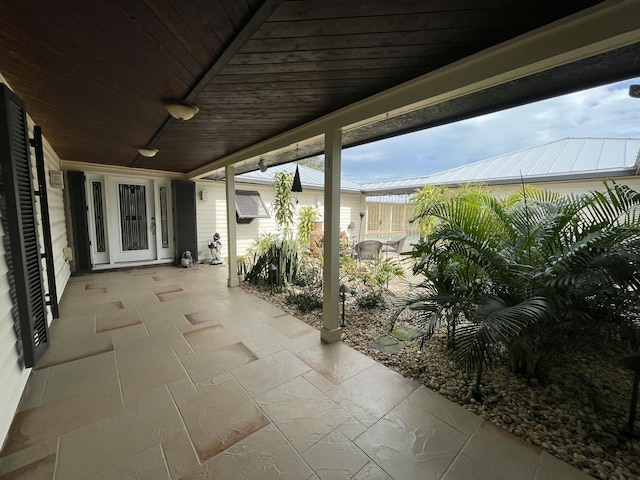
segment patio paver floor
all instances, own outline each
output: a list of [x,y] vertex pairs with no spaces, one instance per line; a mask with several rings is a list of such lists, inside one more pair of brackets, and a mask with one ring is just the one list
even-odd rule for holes
[[226,479],[435,479],[454,480],[483,478],[536,480],[587,479],[586,475],[487,422],[411,380],[405,378],[343,344],[323,345],[319,334],[304,323],[240,289],[226,287],[227,268],[199,265],[189,269],[166,267],[100,273],[72,278],[60,305],[61,317],[51,325],[52,347],[32,374],[0,457],[0,479],[62,480],[135,478],[139,480],[215,478]]

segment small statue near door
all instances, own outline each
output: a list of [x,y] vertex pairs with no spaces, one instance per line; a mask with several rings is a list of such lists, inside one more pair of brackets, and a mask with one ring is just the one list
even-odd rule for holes
[[191,252],[187,250],[182,254],[181,261],[181,266],[185,268],[191,268],[193,264],[193,260]]
[[212,256],[211,265],[220,265],[223,263],[221,259],[221,250],[222,244],[220,240],[220,235],[216,232],[213,236],[213,241],[208,243],[208,247],[210,250]]

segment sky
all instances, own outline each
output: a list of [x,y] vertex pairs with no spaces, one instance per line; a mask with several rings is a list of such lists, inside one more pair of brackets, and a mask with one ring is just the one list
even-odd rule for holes
[[628,97],[629,84],[640,83],[640,79],[632,79],[563,96],[455,123],[342,150],[342,171],[345,178],[360,182],[365,182],[422,176],[440,172],[460,166],[568,137],[581,137],[640,138],[640,99]]

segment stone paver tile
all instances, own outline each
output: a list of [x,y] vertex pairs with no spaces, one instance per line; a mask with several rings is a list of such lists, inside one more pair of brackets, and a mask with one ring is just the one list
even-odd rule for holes
[[264,480],[296,480],[312,478],[313,472],[301,457],[291,446],[280,432],[272,425],[268,425],[250,436],[232,446],[215,457],[209,462],[195,469],[183,478],[183,480],[221,479]]
[[407,399],[410,404],[420,408],[460,431],[469,437],[478,427],[483,422],[482,418],[465,409],[459,405],[434,392],[428,388],[422,386],[413,393]]
[[111,331],[114,347],[116,349],[124,343],[130,340],[145,338],[149,338],[149,334],[144,324],[140,324],[132,326],[123,328]]
[[96,316],[94,312],[90,314],[82,315],[73,315],[61,316],[53,321],[50,327],[49,332],[52,340],[56,340],[73,335],[80,335],[96,334]]
[[57,436],[43,441],[37,444],[11,453],[3,452],[0,458],[0,477],[16,471],[38,462],[51,455],[55,456],[57,452],[58,440]]
[[351,417],[325,395],[301,377],[297,377],[255,398],[257,403],[272,421],[299,452],[304,451]]
[[298,353],[297,356],[315,370],[324,376],[333,383],[337,385],[345,381],[361,371],[375,363],[372,359],[354,350],[341,342],[337,342],[332,344],[326,344],[322,343],[311,348]]
[[86,480],[103,480],[124,479],[147,480],[170,480],[169,476],[161,448],[159,446],[155,446],[139,454],[135,455],[112,467],[108,468],[97,474],[91,476]]
[[421,409],[411,405],[405,400],[355,440],[356,444],[389,475],[396,479],[412,478],[438,479],[445,473],[466,442],[468,437]]
[[105,353],[50,367],[48,378],[42,399],[42,404],[90,391],[97,390],[118,390],[119,384],[114,351]]
[[467,455],[461,454],[456,459],[442,479],[443,480],[502,480],[504,477],[499,476],[486,466],[471,459]]
[[[185,314],[185,317],[192,325],[209,324],[209,323],[214,324],[219,323],[216,318],[220,313],[213,309],[208,309],[206,310],[196,311],[196,312]],[[222,304],[220,308],[232,310],[226,305]],[[186,302],[190,304],[190,299]]]
[[317,332],[317,330],[309,325],[296,318],[291,315],[283,315],[267,321],[266,323],[290,339],[296,338],[310,333]]
[[252,395],[259,395],[289,380],[305,373],[309,370],[308,366],[297,358],[287,350],[282,350],[268,357],[262,358],[243,366],[237,368],[231,371],[232,374],[245,389]]
[[44,392],[50,369],[45,369],[43,370],[32,370],[31,372],[19,405],[18,410],[24,410],[41,405]]
[[54,471],[55,469],[56,455],[51,455],[42,459],[4,476],[2,476],[2,480],[49,480],[53,479]]
[[321,391],[325,393],[335,387],[336,385],[315,370],[311,370],[304,374],[303,377]]
[[142,320],[136,308],[129,308],[120,311],[112,312],[105,314],[98,314],[96,318],[96,333],[115,330],[140,324],[142,324]]
[[254,362],[257,358],[254,353],[241,343],[240,342],[215,349],[195,354],[180,354],[178,357],[194,383],[199,383],[228,371],[236,367]]
[[17,413],[10,428],[2,454],[5,455],[55,439],[62,434],[122,411],[122,403],[120,391],[117,387],[107,390],[96,390],[69,397]]
[[541,455],[540,461],[534,480],[591,480],[592,477],[568,464],[543,451]]
[[199,463],[194,449],[189,438],[186,433],[182,433],[165,442],[162,445],[168,468],[171,479],[179,479],[198,465]]
[[[186,374],[174,351],[176,344],[174,339],[163,338],[157,340],[150,337],[130,341],[116,351],[117,364],[123,395],[126,400],[145,391],[185,378]],[[191,351],[190,347],[176,330],[175,334],[180,336],[184,345],[178,345],[183,351]]]
[[493,474],[495,479],[514,480],[530,480],[534,477],[540,458],[540,450],[485,420],[471,437],[469,441],[465,446],[462,453],[474,461],[480,464]]
[[369,458],[352,442],[341,433],[336,430],[325,437],[312,446],[302,454],[303,457],[313,469],[321,480],[339,480],[352,478],[365,465],[369,462]]
[[367,428],[355,418],[352,417],[348,419],[338,427],[338,430],[348,438],[353,441],[359,436],[367,430]]
[[353,480],[394,480],[376,464],[374,462],[370,462],[362,468],[353,478]]
[[367,427],[372,425],[413,392],[419,386],[416,382],[406,379],[399,374],[379,364],[375,363],[327,392],[328,396]]
[[295,337],[281,343],[282,346],[293,353],[298,353],[308,349],[323,344],[320,335],[320,331],[316,329],[312,331],[307,333],[300,336]]
[[184,336],[196,353],[210,350],[230,345],[241,341],[227,329],[220,324],[215,324],[187,331],[183,333]]
[[237,383],[229,381],[202,393],[177,403],[200,461],[204,462],[269,424],[269,420]]
[[110,418],[105,418],[60,436],[60,441],[56,474],[58,479],[71,480],[84,479],[123,462],[131,457],[162,443],[185,431],[182,420],[169,393],[166,389],[163,394],[156,396],[155,401],[138,405]]
[[114,349],[112,337],[110,331],[97,334],[93,333],[68,335],[52,340],[52,347],[43,356],[35,369],[41,369],[61,364],[111,351]]
[[286,336],[276,330],[265,323],[259,323],[257,324],[240,328],[230,327],[230,329],[234,335],[238,337],[247,347],[256,353],[260,352],[262,350],[269,349],[278,346],[281,350],[280,343],[289,339]]

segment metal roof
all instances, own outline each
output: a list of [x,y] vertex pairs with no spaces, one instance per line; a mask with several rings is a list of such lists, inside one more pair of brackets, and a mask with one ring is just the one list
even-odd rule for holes
[[361,185],[362,191],[369,195],[376,195],[410,193],[428,184],[457,186],[466,183],[480,183],[491,185],[518,183],[521,179],[528,182],[539,182],[629,176],[640,174],[640,139],[618,138],[567,138],[502,155],[428,176],[368,183]]
[[[279,165],[270,166],[264,173],[258,170],[235,176],[235,181],[241,183],[247,183],[263,185],[272,185],[275,173],[280,172],[286,172],[293,176],[296,168],[296,163],[290,163]],[[324,190],[324,172],[322,171],[307,167],[303,165],[299,165],[299,170],[301,182],[303,189],[313,189]],[[362,185],[343,178],[341,180],[341,191],[351,193],[362,193]]]

